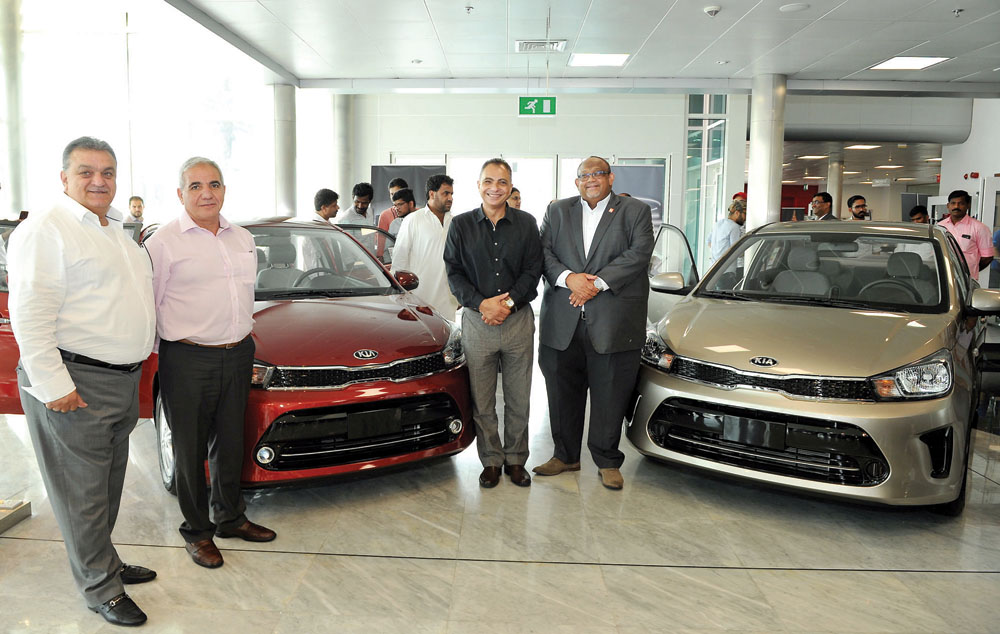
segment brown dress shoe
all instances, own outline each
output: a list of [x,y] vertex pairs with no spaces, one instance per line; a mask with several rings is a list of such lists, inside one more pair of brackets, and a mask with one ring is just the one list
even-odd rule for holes
[[566,463],[556,457],[552,457],[546,462],[533,468],[532,471],[538,475],[547,476],[556,475],[565,471],[580,471],[580,462],[570,463]]
[[619,490],[623,488],[624,482],[623,478],[618,468],[599,468],[599,473],[603,486],[610,489]]
[[276,539],[276,533],[272,530],[253,523],[248,520],[239,527],[228,531],[216,530],[216,536],[222,538],[239,537],[246,541],[255,542],[268,542]]
[[512,482],[517,486],[526,487],[530,486],[531,482],[531,478],[523,465],[504,465],[504,472],[509,475]]
[[195,563],[206,568],[217,568],[223,566],[223,559],[220,552],[211,539],[207,539],[196,542],[185,544],[185,548]]
[[490,467],[485,467],[479,477],[480,486],[484,488],[494,488],[499,482],[501,471],[500,467],[496,467],[488,466]]

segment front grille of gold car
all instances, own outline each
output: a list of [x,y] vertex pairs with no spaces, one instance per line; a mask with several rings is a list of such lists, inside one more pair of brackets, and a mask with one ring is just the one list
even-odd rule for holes
[[780,392],[795,397],[829,400],[874,401],[876,396],[871,382],[865,379],[786,377],[756,373],[743,372],[728,367],[706,363],[678,356],[671,367],[670,373],[680,378],[726,388],[746,387]]
[[266,388],[270,389],[336,389],[355,383],[385,381],[404,381],[441,372],[448,369],[441,353],[434,354],[402,360],[387,364],[352,367],[337,366],[325,367],[276,367]]

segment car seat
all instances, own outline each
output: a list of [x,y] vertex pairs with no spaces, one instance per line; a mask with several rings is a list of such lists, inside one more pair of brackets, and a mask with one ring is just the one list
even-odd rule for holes
[[296,259],[296,251],[294,246],[290,241],[274,243],[268,246],[267,261],[267,267],[257,273],[257,287],[265,289],[284,288],[291,288],[304,272],[294,266]]
[[789,295],[828,296],[831,289],[831,282],[824,274],[819,271],[819,262],[817,253],[813,248],[805,246],[796,246],[791,249],[787,258],[788,269],[780,272],[774,279],[773,290],[779,295]]

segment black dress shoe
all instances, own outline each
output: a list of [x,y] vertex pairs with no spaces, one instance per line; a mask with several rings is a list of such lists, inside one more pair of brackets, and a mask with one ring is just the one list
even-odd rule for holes
[[239,537],[246,541],[257,542],[268,542],[273,540],[277,537],[275,531],[253,523],[248,520],[238,528],[227,531],[217,530],[216,536],[222,538]]
[[479,477],[480,486],[484,488],[494,488],[499,482],[501,471],[500,467],[491,467],[485,467]]
[[116,597],[96,607],[89,608],[93,611],[100,613],[108,622],[115,625],[128,626],[136,626],[141,625],[146,622],[147,616],[135,603],[127,594],[123,593]]
[[511,480],[516,486],[527,487],[531,485],[531,478],[523,465],[504,465],[504,472],[509,475]]
[[137,584],[151,581],[156,578],[157,574],[155,571],[141,566],[124,564],[123,562],[120,572],[121,581],[125,584]]

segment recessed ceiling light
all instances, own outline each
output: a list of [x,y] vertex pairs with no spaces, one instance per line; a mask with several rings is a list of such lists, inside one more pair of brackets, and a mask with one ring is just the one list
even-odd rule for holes
[[796,158],[807,160],[814,160],[828,158],[828,155],[803,155]]
[[942,158],[940,157],[937,157],[933,158],[925,159],[925,162],[941,162],[942,160]]
[[810,5],[807,3],[789,3],[779,7],[779,11],[785,13],[790,13],[803,11],[809,9]]
[[589,67],[606,66],[619,67],[624,65],[630,54],[595,54],[575,53],[571,55],[568,65],[576,67]]
[[860,184],[872,184],[872,181],[870,180],[866,180],[864,181],[860,181]]
[[788,166],[791,164],[789,163],[782,163],[783,168],[784,166]]
[[854,145],[845,147],[845,149],[852,150],[868,150],[875,149],[881,147],[880,145],[872,145],[856,144]]
[[793,184],[797,182],[793,180],[792,180],[782,180],[781,183],[786,184]]
[[885,61],[869,68],[872,70],[920,70],[939,63],[952,59],[947,57],[921,57],[899,56]]
[[875,169],[899,169],[904,167],[903,165],[899,164],[887,164],[883,165],[875,166]]
[[861,173],[858,171],[844,171],[843,174],[846,175],[855,175]]
[[916,180],[915,178],[911,177],[900,177],[895,179],[895,181],[912,181]]
[[808,180],[825,180],[825,177],[815,176],[804,176],[803,179]]
[[411,64],[413,64],[418,65],[423,63],[423,60],[421,59],[416,59],[416,58],[411,60]]
[[718,65],[724,65],[729,64],[729,60],[717,60],[715,63]]

